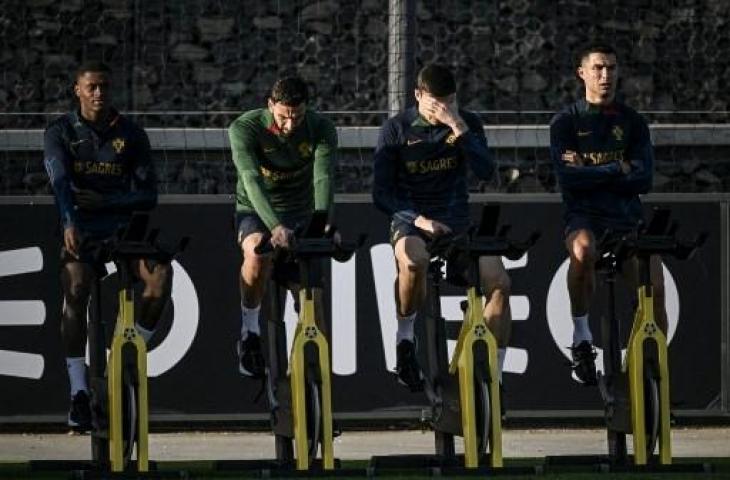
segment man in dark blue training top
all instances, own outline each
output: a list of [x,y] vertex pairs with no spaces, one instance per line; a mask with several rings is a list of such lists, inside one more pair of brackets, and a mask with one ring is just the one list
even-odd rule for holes
[[[607,45],[595,44],[583,49],[577,57],[577,75],[585,84],[585,97],[561,111],[551,121],[551,156],[564,201],[565,243],[570,259],[567,281],[574,326],[572,353],[574,376],[582,384],[593,385],[597,384],[593,339],[588,320],[588,314],[595,287],[596,241],[607,231],[618,232],[634,230],[642,220],[642,208],[639,195],[648,192],[652,184],[654,155],[647,122],[634,110],[614,99],[618,75],[617,55],[613,48]],[[654,289],[654,306],[657,323],[666,334],[667,328],[666,313],[664,309],[664,286],[660,257],[651,260],[651,279]],[[634,257],[621,269],[631,287],[637,284],[637,263]]]
[[[430,258],[426,248],[426,239],[453,232],[464,232],[469,225],[467,166],[481,179],[489,179],[496,167],[489,153],[482,123],[476,115],[457,106],[455,78],[448,69],[439,65],[428,65],[419,72],[415,94],[417,105],[391,118],[383,125],[375,152],[373,197],[377,207],[391,217],[390,240],[394,250],[397,267],[396,296],[398,327],[396,336],[397,376],[400,383],[415,391],[423,389],[423,375],[416,358],[416,343],[414,337],[414,323],[417,311],[426,297],[426,274]],[[498,343],[499,370],[501,374],[510,333],[511,317],[509,308],[510,280],[499,257],[481,257],[480,262],[480,275],[487,302],[484,312],[486,320]]]
[[[91,253],[98,242],[112,236],[129,221],[133,210],[151,210],[157,203],[156,178],[150,155],[149,140],[144,130],[116,111],[110,104],[110,69],[102,63],[92,62],[80,65],[75,74],[74,92],[79,102],[79,108],[57,119],[47,128],[44,138],[44,161],[55,195],[63,231],[63,244],[61,250],[61,282],[64,298],[61,321],[61,331],[70,383],[71,401],[68,424],[76,430],[85,431],[91,428],[91,419],[85,361],[85,353],[87,326],[86,315],[91,286],[96,274]],[[149,340],[170,294],[172,275],[170,265],[148,263],[140,259],[135,265],[135,275],[143,280],[145,285],[137,328],[145,341]]]

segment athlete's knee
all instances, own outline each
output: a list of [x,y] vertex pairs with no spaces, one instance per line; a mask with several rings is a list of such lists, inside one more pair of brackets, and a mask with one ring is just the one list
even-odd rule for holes
[[508,298],[511,293],[511,288],[512,284],[511,279],[505,271],[500,274],[483,278],[483,288],[488,297],[495,294]]
[[579,269],[583,269],[592,268],[597,258],[595,243],[592,233],[587,230],[579,230],[570,234],[566,242],[566,244],[570,257],[571,267]]
[[[161,298],[166,297],[171,293],[173,271],[170,264],[156,264],[148,270],[149,274],[144,280],[145,282],[145,296],[155,298]],[[141,267],[145,268],[146,266]]]
[[68,305],[74,308],[81,308],[81,306],[85,305],[88,300],[90,293],[91,284],[91,279],[79,278],[75,277],[66,282],[64,286],[64,299]]
[[423,275],[427,269],[430,261],[430,257],[425,247],[425,243],[419,237],[405,237],[398,240],[395,247],[395,254],[398,265],[399,271],[406,275],[410,274],[415,275]]
[[269,267],[271,263],[272,255],[271,253],[265,253],[261,254],[256,252],[256,247],[260,245],[263,237],[263,234],[257,232],[249,235],[241,242],[241,246],[243,257],[243,268],[252,275],[256,275],[263,274]]
[[500,257],[481,257],[479,260],[479,269],[482,288],[488,296],[495,292],[509,297],[511,290],[511,279],[503,265]]

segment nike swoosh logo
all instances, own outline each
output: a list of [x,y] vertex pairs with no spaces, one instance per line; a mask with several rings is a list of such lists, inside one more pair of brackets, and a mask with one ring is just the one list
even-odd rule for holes
[[419,139],[415,139],[417,140],[407,140],[407,144],[408,146],[419,143],[423,142],[423,140]]
[[264,153],[271,153],[277,150],[276,149],[276,148],[265,148],[263,149]]
[[74,147],[81,144],[81,143],[88,142],[88,139],[83,139],[76,141],[72,141],[70,142],[70,146]]
[[579,137],[583,137],[588,136],[593,132],[590,131],[578,131],[577,133]]

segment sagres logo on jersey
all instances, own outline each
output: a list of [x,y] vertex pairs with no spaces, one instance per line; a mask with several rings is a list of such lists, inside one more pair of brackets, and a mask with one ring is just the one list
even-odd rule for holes
[[112,142],[112,146],[116,153],[119,154],[124,150],[125,146],[125,141],[123,138],[117,137],[119,138],[115,138]]
[[312,149],[311,145],[307,142],[303,142],[298,145],[298,147],[299,155],[303,158],[305,158],[310,157],[312,153]]
[[446,144],[453,145],[456,140],[457,136],[453,133],[451,133],[446,137],[445,142]]
[[619,142],[623,140],[624,132],[622,128],[617,125],[613,127],[612,132],[613,135],[615,139]]

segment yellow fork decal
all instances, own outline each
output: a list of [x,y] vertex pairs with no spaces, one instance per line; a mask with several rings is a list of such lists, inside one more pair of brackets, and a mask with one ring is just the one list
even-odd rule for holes
[[645,421],[646,417],[644,391],[644,354],[643,350],[644,342],[651,341],[656,343],[659,373],[659,404],[660,408],[659,417],[659,459],[661,464],[671,464],[670,409],[668,356],[667,339],[654,320],[653,298],[647,295],[646,287],[639,287],[639,302],[634,323],[628,345],[627,362],[633,438],[634,444],[634,460],[637,465],[647,465],[647,441],[645,429]]
[[111,467],[113,472],[120,472],[124,470],[123,446],[123,414],[122,409],[123,387],[122,370],[123,366],[122,351],[125,345],[129,343],[133,345],[137,354],[138,383],[137,388],[137,430],[138,434],[137,451],[137,471],[148,471],[148,404],[146,354],[146,346],[143,340],[134,327],[134,302],[132,293],[122,289],[119,293],[119,316],[112,341],[108,365],[108,391],[110,419],[109,426],[109,448]]
[[296,460],[297,470],[308,470],[309,466],[306,409],[306,398],[305,361],[304,354],[307,343],[312,342],[317,346],[320,367],[321,387],[322,429],[322,455],[323,469],[334,469],[332,412],[331,403],[331,374],[329,356],[329,346],[324,334],[316,327],[314,312],[314,300],[307,297],[307,293],[303,289],[300,293],[301,310],[301,319],[296,329],[292,347],[290,367],[290,376],[293,406]]

